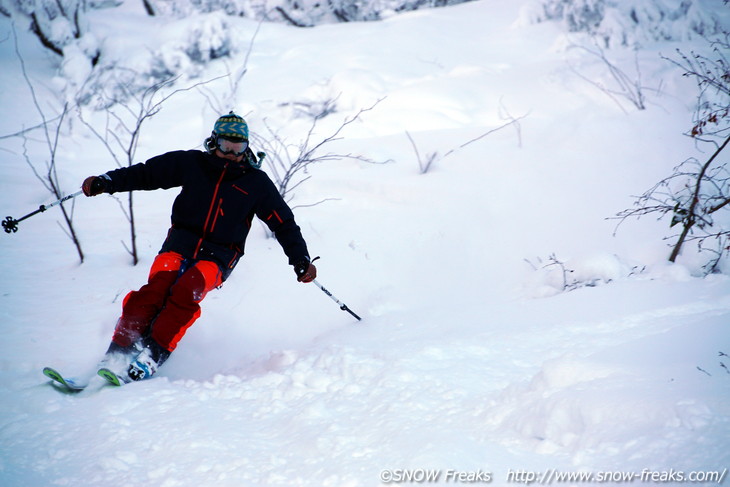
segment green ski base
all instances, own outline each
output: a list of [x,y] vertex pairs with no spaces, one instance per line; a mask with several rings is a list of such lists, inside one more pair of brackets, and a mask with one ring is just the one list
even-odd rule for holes
[[109,383],[115,386],[121,386],[125,384],[125,383],[117,374],[110,370],[106,368],[102,368],[97,372],[99,376],[103,378]]
[[77,382],[70,378],[64,378],[62,374],[50,367],[45,367],[43,370],[43,374],[57,383],[62,385],[70,391],[75,392],[79,392],[83,390],[86,386],[86,384],[81,384]]

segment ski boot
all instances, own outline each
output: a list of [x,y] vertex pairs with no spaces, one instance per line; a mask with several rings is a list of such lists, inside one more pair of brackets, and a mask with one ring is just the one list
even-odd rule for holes
[[143,347],[142,342],[138,341],[128,346],[121,346],[114,342],[111,343],[103,358],[98,364],[97,369],[107,369],[115,372],[120,373],[126,370],[133,359],[142,351]]
[[169,357],[171,352],[165,349],[150,337],[145,340],[144,347],[134,360],[130,363],[127,373],[130,380],[137,381],[147,379],[154,375],[157,370]]
[[97,374],[113,385],[119,386],[132,380],[127,377],[127,371],[132,361],[140,354],[143,349],[143,345],[140,339],[128,346],[121,346],[112,341],[107,351],[97,367]]

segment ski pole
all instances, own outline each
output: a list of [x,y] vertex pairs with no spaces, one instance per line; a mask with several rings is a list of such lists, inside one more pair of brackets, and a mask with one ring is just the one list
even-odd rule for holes
[[84,192],[81,190],[77,192],[66,196],[54,202],[46,205],[42,205],[36,210],[18,219],[15,219],[10,216],[6,217],[6,219],[2,221],[2,227],[6,233],[13,233],[18,231],[18,223],[28,218],[46,210],[63,202],[76,197]]
[[340,305],[340,309],[349,313],[359,321],[362,319],[355,313],[345,304],[341,302],[329,291],[324,287],[316,280],[311,281],[324,292],[328,296],[339,305]]

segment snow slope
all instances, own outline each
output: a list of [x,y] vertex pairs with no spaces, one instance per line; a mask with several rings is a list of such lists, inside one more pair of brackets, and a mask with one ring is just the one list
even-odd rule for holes
[[[46,364],[73,374],[91,369],[106,348],[125,293],[140,286],[166,232],[174,190],[135,194],[142,262],[134,268],[122,244],[129,232],[116,200],[105,196],[75,201],[74,216],[87,258],[82,266],[58,224],[58,208],[20,223],[19,233],[0,237],[0,486],[373,486],[439,471],[439,483],[490,483],[494,485],[553,479],[556,472],[723,472],[730,464],[730,376],[720,352],[730,354],[730,282],[725,274],[697,277],[701,261],[689,247],[677,265],[666,264],[667,221],[628,221],[613,235],[617,221],[608,219],[687,157],[707,157],[681,133],[689,126],[695,88],[658,56],[701,45],[702,40],[652,44],[638,52],[642,80],[650,88],[647,111],[614,100],[576,75],[576,70],[609,84],[600,61],[571,48],[557,24],[524,22],[524,2],[484,1],[392,17],[382,22],[323,26],[305,30],[226,18],[240,47],[234,60],[216,60],[207,67],[182,65],[181,87],[240,67],[252,38],[256,37],[234,107],[262,137],[265,122],[296,143],[311,123],[296,114],[290,103],[337,98],[338,111],[321,121],[316,134],[327,137],[348,116],[383,99],[344,131],[332,149],[391,163],[372,164],[344,159],[315,166],[292,202],[311,251],[318,256],[319,281],[365,319],[358,324],[315,287],[297,283],[278,245],[259,228],[251,234],[246,256],[224,288],[207,296],[202,316],[155,379],[117,389],[95,384],[79,395],[61,395],[39,372]],[[145,18],[139,5],[99,11],[94,33],[108,55],[141,67],[155,51],[176,60],[177,40],[215,16],[178,20]],[[211,84],[212,99],[196,89],[176,95],[147,126],[140,140],[139,161],[166,150],[198,147],[218,114],[210,105],[225,99],[227,83]],[[16,218],[50,200],[23,158],[22,139],[0,139],[0,209]],[[2,135],[40,122],[22,76],[9,21],[0,17]],[[116,167],[97,141],[75,121],[60,140],[60,179],[70,194],[86,176]],[[51,111],[79,68],[67,67],[66,78],[58,77],[54,61],[27,33],[18,32],[19,47],[44,109]],[[446,152],[505,124],[510,117],[525,117],[437,161],[429,172],[421,175],[408,130],[422,155]],[[554,253],[579,281],[597,284],[563,293],[559,266],[543,267]],[[38,131],[26,143],[30,159],[41,162],[49,156]],[[629,72],[634,66],[634,52],[617,49],[609,53]]]

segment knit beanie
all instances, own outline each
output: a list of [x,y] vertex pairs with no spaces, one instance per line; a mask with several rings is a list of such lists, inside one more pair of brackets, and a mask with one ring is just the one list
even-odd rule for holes
[[244,119],[231,111],[229,114],[219,117],[215,123],[213,130],[215,135],[231,139],[248,141],[248,134],[249,136],[248,126]]

